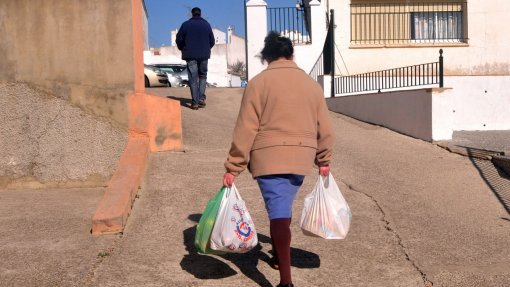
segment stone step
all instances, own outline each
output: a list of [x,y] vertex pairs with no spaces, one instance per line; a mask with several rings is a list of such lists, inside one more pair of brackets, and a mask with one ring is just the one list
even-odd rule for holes
[[510,176],[510,155],[496,155],[492,157],[492,163],[497,167],[504,171],[506,174]]
[[492,151],[496,153],[502,154],[506,151],[510,151],[510,130],[490,130],[486,131],[454,131],[452,137],[451,143],[456,146],[464,148],[468,148],[481,150]]

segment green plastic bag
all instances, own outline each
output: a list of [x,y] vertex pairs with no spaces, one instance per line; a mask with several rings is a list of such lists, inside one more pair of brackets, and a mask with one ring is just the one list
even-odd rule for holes
[[212,199],[208,203],[198,223],[196,230],[195,240],[194,244],[198,252],[202,254],[225,254],[225,252],[218,251],[210,249],[210,239],[218,211],[226,188],[222,187]]

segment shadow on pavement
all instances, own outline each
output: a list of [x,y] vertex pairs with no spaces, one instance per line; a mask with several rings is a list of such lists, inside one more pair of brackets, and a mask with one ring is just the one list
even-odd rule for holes
[[189,108],[191,107],[192,101],[190,98],[186,98],[171,96],[167,96],[167,98],[172,99],[179,101],[181,106]]
[[472,156],[476,149],[472,152],[470,148],[467,153],[471,156],[469,158],[478,171],[480,175],[496,196],[505,209],[510,215],[510,177],[503,171],[494,165],[491,161],[477,158]]
[[[198,253],[194,245],[194,241],[196,230],[196,225],[183,231],[184,244],[189,254],[185,255],[180,264],[183,269],[194,276],[199,279],[217,279],[226,278],[237,274],[237,272],[224,262],[213,256],[218,256],[235,264],[242,273],[260,286],[265,287],[269,287],[273,286],[261,272],[256,268],[260,260],[269,264],[270,257],[266,253],[262,252],[262,248],[260,244],[246,254],[240,254],[230,253],[223,255],[203,255]],[[291,248],[291,256],[292,266],[299,268],[316,268],[320,267],[320,259],[318,255],[314,253],[299,249]],[[258,237],[259,243],[271,243],[271,238],[258,232]],[[201,214],[192,214],[187,218],[198,223]]]

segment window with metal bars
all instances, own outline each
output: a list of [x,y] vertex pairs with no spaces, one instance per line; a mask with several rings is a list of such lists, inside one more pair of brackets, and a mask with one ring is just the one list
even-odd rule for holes
[[467,25],[466,12],[467,2],[461,0],[441,2],[395,1],[387,3],[372,1],[353,0],[351,4],[351,44],[356,45],[394,45],[414,43],[437,43],[446,42],[461,43],[467,41],[466,29]]
[[462,18],[462,11],[443,11],[441,12],[434,11],[430,12],[411,12],[411,40],[454,40],[459,41],[463,39]]

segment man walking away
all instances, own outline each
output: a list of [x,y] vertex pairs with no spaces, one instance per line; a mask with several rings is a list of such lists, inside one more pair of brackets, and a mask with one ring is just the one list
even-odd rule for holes
[[199,107],[205,107],[205,92],[207,80],[208,60],[210,58],[211,50],[215,43],[215,39],[210,25],[206,20],[201,17],[201,9],[196,7],[191,10],[192,18],[184,22],[181,26],[176,36],[176,43],[179,49],[182,53],[182,59],[187,62],[187,70],[189,78],[189,83],[192,99],[192,109],[197,111]]

